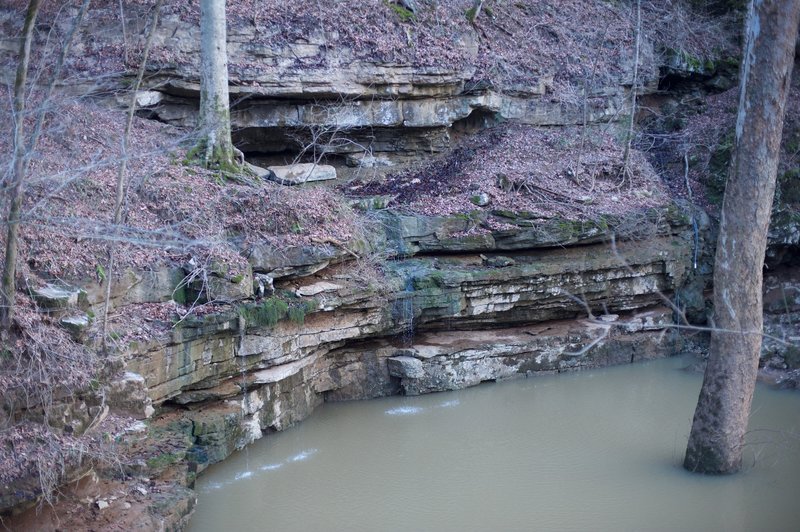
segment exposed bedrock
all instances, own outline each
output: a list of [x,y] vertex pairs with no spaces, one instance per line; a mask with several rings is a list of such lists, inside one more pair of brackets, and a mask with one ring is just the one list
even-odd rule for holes
[[680,349],[681,338],[669,330],[673,311],[660,307],[633,314],[604,315],[604,319],[568,320],[510,329],[473,330],[468,332],[429,332],[405,339],[401,336],[367,341],[312,354],[280,365],[254,370],[221,382],[213,379],[196,386],[212,386],[184,392],[173,399],[172,404],[181,404],[193,424],[197,461],[213,463],[270,431],[281,430],[308,416],[323,401],[375,398],[402,392],[411,395],[464,388],[484,382],[556,372],[626,363],[667,356]]
[[[466,131],[478,130],[503,120],[538,126],[560,126],[582,124],[584,120],[583,105],[566,103],[545,95],[543,88],[524,96],[502,94],[488,89],[476,94],[464,94],[436,98],[347,100],[319,101],[291,101],[251,98],[234,107],[231,117],[237,143],[244,152],[275,153],[293,151],[314,140],[314,134],[330,134],[335,131],[347,136],[352,142],[328,144],[324,146],[327,153],[345,154],[370,153],[391,153],[420,156],[447,150],[458,135]],[[151,113],[160,120],[178,125],[193,126],[198,113],[196,100],[167,94],[154,100]],[[585,118],[588,123],[606,122],[620,115],[624,109],[626,90],[621,87],[605,91],[593,99]]]
[[[129,474],[156,477],[169,469],[168,481],[186,478],[270,432],[285,429],[310,415],[323,402],[453,390],[491,381],[616,364],[669,355],[681,349],[681,338],[673,329],[675,298],[686,311],[703,312],[705,262],[694,265],[695,246],[702,253],[706,227],[697,236],[681,205],[672,205],[626,215],[606,215],[591,220],[537,219],[524,212],[486,211],[446,216],[424,216],[381,209],[371,214],[375,228],[359,241],[281,247],[264,242],[239,248],[248,261],[244,270],[233,273],[212,266],[200,272],[194,263],[145,271],[129,270],[116,277],[110,292],[112,313],[134,318],[120,330],[104,378],[104,404],[63,410],[63,425],[81,431],[97,414],[118,413],[149,421],[121,439],[148,448],[139,464],[125,465]],[[68,284],[62,281],[31,290],[39,305],[78,339],[105,305],[103,285],[95,280]],[[346,264],[357,254],[385,257],[380,276],[366,280]],[[4,495],[2,511],[36,499],[35,478],[29,478],[31,490]],[[204,310],[178,318],[174,302],[215,301]]]
[[[478,70],[479,35],[470,29],[453,36],[464,59],[456,64],[431,66],[368,58],[339,41],[332,45],[328,34],[314,30],[301,41],[277,45],[261,38],[260,30],[248,24],[229,28],[228,53],[237,59],[230,64],[232,110],[231,117],[236,143],[245,153],[293,153],[335,131],[350,142],[323,142],[325,154],[386,154],[385,165],[403,162],[404,157],[419,157],[448,150],[459,135],[472,132],[502,120],[542,126],[558,126],[615,121],[628,114],[633,62],[622,56],[602,84],[591,88],[585,99],[568,95],[554,86],[555,71],[513,82],[488,80]],[[176,17],[167,16],[158,30],[155,43],[181,59],[154,65],[138,103],[145,113],[170,124],[193,126],[197,119],[200,83],[197,75],[199,30]],[[651,41],[643,40],[639,61],[639,92],[654,92],[658,87],[656,56]],[[358,167],[364,163],[356,157],[348,163]]]
[[429,218],[406,224],[400,235],[407,257],[389,262],[381,284],[369,287],[341,269],[332,269],[324,247],[250,258],[257,276],[281,271],[286,277],[275,277],[275,295],[237,301],[221,312],[189,318],[145,342],[130,344],[121,351],[128,373],[142,376],[149,400],[163,413],[174,411],[192,420],[190,459],[200,464],[213,463],[269,432],[286,428],[306,417],[323,401],[362,399],[400,393],[415,394],[457,389],[488,381],[622,363],[668,355],[679,349],[681,339],[671,328],[674,310],[663,305],[694,276],[692,260],[693,231],[683,218],[675,215],[645,238],[611,243],[611,229],[584,222],[583,232],[564,227],[560,239],[547,231],[523,239],[524,229],[499,254],[495,235],[485,235],[479,247],[470,238],[441,248],[446,232],[435,233],[444,220]]

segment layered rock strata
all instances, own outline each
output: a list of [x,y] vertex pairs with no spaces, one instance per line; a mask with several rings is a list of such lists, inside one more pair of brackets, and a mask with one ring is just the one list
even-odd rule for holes
[[[398,393],[417,394],[462,388],[486,381],[630,362],[671,354],[679,348],[679,338],[672,332],[673,309],[662,306],[691,277],[693,233],[678,217],[644,240],[610,243],[610,230],[593,226],[576,245],[570,245],[576,234],[565,232],[562,249],[529,243],[503,255],[478,247],[487,253],[430,253],[442,243],[426,231],[401,233],[414,244],[405,246],[423,254],[388,263],[383,285],[370,288],[347,275],[300,267],[318,257],[319,250],[285,255],[286,265],[263,255],[252,263],[257,270],[289,273],[275,280],[275,295],[257,300],[242,300],[224,311],[187,319],[149,341],[128,346],[123,354],[129,372],[143,377],[149,399],[163,412],[178,411],[191,421],[191,446],[186,458],[203,466],[217,461],[270,431],[281,430],[307,417],[321,402],[378,397]],[[442,222],[417,219],[415,226]],[[331,260],[322,253],[322,264]]]

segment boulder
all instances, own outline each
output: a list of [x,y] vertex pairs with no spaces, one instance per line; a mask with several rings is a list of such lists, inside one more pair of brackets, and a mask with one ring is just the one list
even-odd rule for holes
[[91,319],[90,316],[84,313],[80,313],[64,317],[59,321],[60,325],[66,329],[75,340],[80,342],[84,339],[86,331],[91,323]]
[[110,406],[116,411],[130,415],[136,419],[147,419],[154,413],[154,409],[152,405],[152,401],[148,394],[148,390],[144,377],[139,374],[131,372],[125,372],[121,377],[111,382],[106,389],[106,398]]
[[470,197],[470,202],[477,206],[482,207],[487,206],[491,203],[491,199],[488,194],[484,192],[480,192]]
[[284,166],[271,166],[267,169],[272,173],[267,178],[278,183],[291,186],[300,185],[310,182],[332,180],[337,178],[336,170],[333,166],[310,163],[301,163]]
[[286,248],[280,248],[268,243],[260,243],[250,248],[248,259],[254,271],[261,274],[269,274],[273,279],[301,277],[311,275],[333,263],[341,261],[344,257],[345,252],[328,245],[306,246],[294,246]]
[[254,283],[251,268],[246,268],[241,272],[234,275],[212,275],[208,277],[206,287],[209,300],[223,302],[234,302],[252,297],[254,289]]
[[49,284],[44,287],[33,289],[32,294],[34,299],[41,308],[49,312],[59,312],[78,307],[83,291],[77,288],[60,285]]

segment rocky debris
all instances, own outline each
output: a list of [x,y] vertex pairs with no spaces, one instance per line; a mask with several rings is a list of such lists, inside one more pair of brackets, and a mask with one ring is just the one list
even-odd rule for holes
[[[34,507],[11,516],[4,516],[4,524],[12,530],[39,530],[44,531],[67,530],[184,530],[196,502],[196,495],[179,482],[162,480],[148,481],[152,489],[141,492],[130,488],[126,481],[99,477],[92,474],[61,487],[58,499],[51,504]],[[140,482],[141,477],[127,480],[130,484]]]
[[[626,332],[632,333],[643,331],[658,331],[668,327],[674,322],[673,317],[665,313],[661,313],[645,312],[629,318],[620,324]],[[600,321],[613,322],[617,322],[620,316],[613,314],[599,316]]]
[[145,379],[142,375],[129,371],[125,371],[119,378],[112,380],[106,390],[107,400],[117,410],[132,416],[137,419],[146,419],[151,417],[154,412],[151,399],[146,384]]
[[125,432],[129,434],[141,434],[147,432],[147,424],[142,421],[137,421],[125,428]]

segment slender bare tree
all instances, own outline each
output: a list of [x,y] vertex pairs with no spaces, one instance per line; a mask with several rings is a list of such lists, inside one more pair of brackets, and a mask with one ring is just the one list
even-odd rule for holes
[[774,194],[786,101],[789,90],[800,14],[800,0],[751,0],[746,24],[734,152],[723,202],[714,271],[714,297],[715,319],[708,362],[693,422],[683,467],[691,471],[714,474],[734,473],[741,468],[743,445],[757,373],[763,321],[762,285],[767,233]]
[[10,191],[10,200],[7,217],[6,251],[0,296],[0,324],[5,332],[9,332],[13,318],[16,289],[16,266],[18,251],[18,241],[19,219],[24,191],[26,147],[24,127],[26,106],[26,89],[34,27],[42,0],[30,0],[27,10],[21,38],[19,57],[14,87],[14,146],[12,182],[4,184]]
[[30,0],[23,29],[18,65],[14,89],[14,116],[15,120],[14,139],[13,170],[12,181],[3,185],[11,191],[7,219],[6,252],[0,296],[0,326],[5,333],[10,329],[13,318],[16,287],[16,267],[18,255],[18,235],[28,164],[38,142],[46,116],[50,108],[50,102],[74,36],[90,4],[90,0],[84,0],[65,38],[39,108],[32,132],[26,142],[25,126],[27,77],[29,69],[30,53],[33,37],[33,31],[41,0]]
[[635,39],[634,54],[633,76],[631,88],[631,105],[629,121],[625,139],[625,143],[621,171],[620,187],[627,180],[630,188],[632,185],[632,179],[630,165],[631,146],[633,141],[637,99],[637,90],[640,54],[641,32],[641,0],[637,0],[636,7]]

